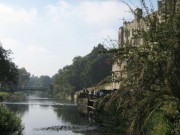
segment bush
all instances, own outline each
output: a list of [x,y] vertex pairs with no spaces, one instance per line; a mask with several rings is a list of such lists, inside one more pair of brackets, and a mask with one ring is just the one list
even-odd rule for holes
[[3,135],[22,135],[23,127],[22,127],[20,118],[18,117],[7,109],[5,106],[1,105],[0,106],[0,133]]

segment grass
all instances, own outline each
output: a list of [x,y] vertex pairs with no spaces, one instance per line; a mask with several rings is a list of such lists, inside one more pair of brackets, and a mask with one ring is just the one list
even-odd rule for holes
[[21,101],[25,99],[25,96],[21,93],[15,92],[11,93],[13,92],[0,92],[0,101],[5,101],[3,100],[7,101],[5,100],[10,101]]
[[0,92],[0,101],[4,101],[2,100],[8,95],[10,94],[7,92]]
[[0,92],[0,97],[3,96],[1,97],[8,95],[10,93],[6,92]]

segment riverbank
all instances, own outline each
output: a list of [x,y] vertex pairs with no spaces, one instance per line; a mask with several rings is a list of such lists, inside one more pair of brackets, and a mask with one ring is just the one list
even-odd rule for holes
[[21,92],[0,92],[0,101],[21,101],[25,100],[25,95]]
[[6,92],[0,92],[0,101],[3,101],[4,97],[8,95],[8,93]]
[[60,92],[58,93],[52,95],[54,96],[52,96],[55,101],[61,101],[74,102],[74,95],[73,94],[69,94],[64,92]]

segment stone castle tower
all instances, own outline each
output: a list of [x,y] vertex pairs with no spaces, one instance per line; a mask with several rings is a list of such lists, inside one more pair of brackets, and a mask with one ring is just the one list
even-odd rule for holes
[[[145,28],[147,27],[143,19],[146,17],[143,17],[143,13],[142,9],[138,8],[134,10],[134,20],[130,22],[125,21],[123,22],[123,26],[120,27],[118,33],[118,46],[121,47],[129,45],[127,44],[135,45],[139,45],[143,44],[143,43],[142,39],[133,39],[133,33],[134,33],[136,29],[141,28],[147,29]],[[160,23],[166,20],[164,19],[169,16],[167,15],[173,12],[177,12],[176,13],[180,11],[180,0],[158,0],[158,10],[154,12],[158,17]],[[112,66],[112,82],[108,88],[109,89],[119,89],[120,87],[120,82],[117,82],[115,78],[117,78],[120,76],[127,76],[121,72],[123,68],[126,64],[126,61],[119,63],[118,60]]]

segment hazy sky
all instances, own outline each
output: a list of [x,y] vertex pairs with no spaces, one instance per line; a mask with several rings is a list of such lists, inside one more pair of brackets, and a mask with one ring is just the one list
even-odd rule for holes
[[[12,57],[14,62],[18,65],[19,68],[24,67],[32,74],[39,76],[42,75],[47,75],[51,76],[58,72],[59,69],[63,67],[72,63],[72,59],[76,56],[83,56],[89,53],[98,43],[102,43],[107,36],[109,36],[113,39],[117,39],[117,35],[118,29],[122,24],[122,18],[128,19],[132,19],[132,15],[128,12],[129,8],[123,3],[118,0],[0,0],[0,40],[3,45],[4,49],[11,49],[13,53]],[[136,0],[131,0],[135,6],[138,5]]]

